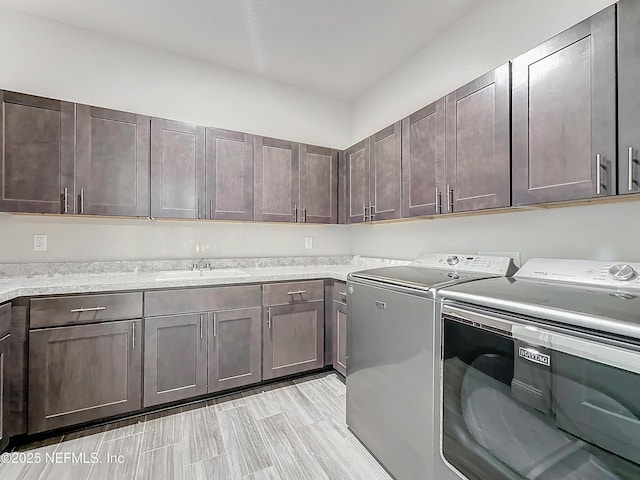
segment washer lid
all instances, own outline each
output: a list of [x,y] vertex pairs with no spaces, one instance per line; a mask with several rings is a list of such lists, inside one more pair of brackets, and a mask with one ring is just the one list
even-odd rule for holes
[[505,312],[511,312],[557,323],[566,324],[591,330],[640,339],[640,293],[636,290],[627,290],[566,283],[546,282],[536,280],[516,278],[493,278],[480,281],[451,286],[438,291],[438,298],[445,300],[455,300],[469,304],[478,305]]
[[483,278],[487,278],[488,274],[483,274],[442,270],[421,267],[409,265],[407,266],[396,266],[376,268],[352,273],[349,276],[350,279],[361,279],[378,283],[405,287],[418,290],[427,291],[434,287]]

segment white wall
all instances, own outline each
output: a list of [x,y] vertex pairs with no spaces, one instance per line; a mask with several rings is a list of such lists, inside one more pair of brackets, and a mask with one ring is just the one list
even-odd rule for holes
[[[111,260],[222,258],[237,257],[328,255],[350,255],[351,249],[349,227],[342,225],[282,225],[262,223],[171,221],[167,220],[84,218],[71,217],[0,215],[0,263]],[[48,248],[46,252],[33,252],[33,234],[46,234],[48,238]],[[313,250],[304,250],[304,239],[307,235],[313,238]]]
[[640,222],[636,221],[640,205],[637,200],[623,203],[578,206],[460,217],[454,217],[410,222],[363,225],[354,226],[350,234],[351,240],[358,253],[365,255],[385,256],[395,258],[413,259],[423,252],[440,253],[520,252],[522,262],[533,257],[544,257],[640,261],[640,251],[638,241],[640,237]]
[[427,105],[474,79],[511,59],[615,2],[611,0],[485,0],[416,55],[357,100],[353,112],[351,145]]
[[161,117],[331,147],[344,147],[350,140],[350,104],[252,76],[109,37],[5,8],[0,8],[0,88]]

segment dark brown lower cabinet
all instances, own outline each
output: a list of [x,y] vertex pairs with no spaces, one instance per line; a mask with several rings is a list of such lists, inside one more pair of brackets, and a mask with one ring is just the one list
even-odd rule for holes
[[263,359],[263,379],[269,379],[298,373],[324,367],[324,300],[266,307],[264,312]]
[[145,319],[144,358],[144,406],[146,407],[193,397],[207,393],[207,347],[206,328],[208,313],[167,316]]
[[111,322],[31,331],[29,335],[29,382],[28,433],[35,433],[134,411],[141,408],[141,395],[142,373],[141,363],[142,347],[142,321],[138,320]]
[[334,328],[334,343],[333,368],[341,374],[346,377],[347,371],[347,344],[346,340],[347,324],[347,304],[334,299],[333,305],[334,311],[333,315],[335,323]]
[[10,335],[7,335],[0,340],[0,452],[2,452],[9,442],[8,425],[9,389],[8,374],[9,363],[8,360],[10,345]]
[[262,335],[261,315],[262,311],[261,307],[240,309],[210,313],[209,331],[208,364],[208,389],[210,393],[249,385],[261,381]]

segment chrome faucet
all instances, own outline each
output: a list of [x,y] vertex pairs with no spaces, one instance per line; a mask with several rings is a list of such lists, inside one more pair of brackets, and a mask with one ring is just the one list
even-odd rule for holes
[[191,271],[197,270],[201,271],[208,268],[208,269],[212,269],[212,265],[207,261],[203,258],[202,258],[197,262],[192,263],[191,267]]

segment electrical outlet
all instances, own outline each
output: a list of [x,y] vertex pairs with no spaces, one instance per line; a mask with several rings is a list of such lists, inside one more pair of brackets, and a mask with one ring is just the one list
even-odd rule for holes
[[33,237],[33,250],[36,251],[47,251],[47,235],[41,234],[34,234]]
[[313,247],[313,241],[312,237],[305,237],[305,249],[312,249]]

